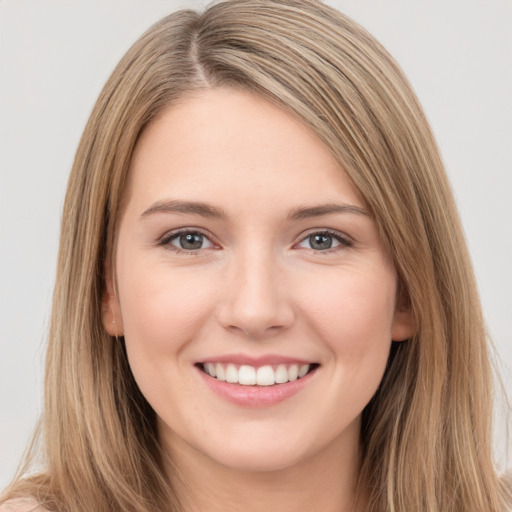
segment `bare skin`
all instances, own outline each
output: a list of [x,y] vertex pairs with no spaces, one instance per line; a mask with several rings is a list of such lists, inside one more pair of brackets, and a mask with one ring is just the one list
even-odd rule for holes
[[[397,274],[364,202],[324,145],[297,119],[255,95],[227,89],[210,89],[185,97],[149,125],[139,141],[132,163],[126,209],[122,216],[116,255],[116,287],[110,278],[105,299],[104,324],[111,335],[124,335],[131,369],[142,392],[157,414],[159,434],[174,465],[168,475],[187,512],[227,510],[295,512],[317,510],[332,512],[363,510],[354,505],[360,460],[360,415],[381,381],[392,340],[406,340],[412,332],[411,313],[397,307]],[[289,383],[243,384],[242,365],[255,375],[264,366],[276,380],[282,365]],[[222,380],[232,364],[238,382]],[[298,378],[295,363],[307,373]]]

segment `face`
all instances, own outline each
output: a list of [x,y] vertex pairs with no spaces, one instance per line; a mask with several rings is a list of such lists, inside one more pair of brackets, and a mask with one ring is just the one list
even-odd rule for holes
[[298,119],[256,96],[234,90],[212,89],[185,97],[148,126],[137,145],[131,168],[126,207],[121,219],[115,259],[115,283],[108,281],[104,307],[104,325],[111,334],[124,335],[131,370],[142,392],[157,414],[160,436],[170,451],[201,457],[230,468],[265,470],[291,467],[334,448],[352,451],[359,441],[360,414],[376,390],[383,375],[392,339],[401,340],[411,335],[410,314],[397,308],[397,274],[363,201],[327,149]]

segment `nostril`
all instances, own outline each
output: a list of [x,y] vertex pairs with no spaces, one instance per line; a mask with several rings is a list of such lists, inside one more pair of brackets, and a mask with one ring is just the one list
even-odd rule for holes
[[238,334],[250,339],[257,340],[275,336],[283,330],[286,326],[278,325],[271,325],[267,327],[250,324],[246,324],[242,325],[230,325],[226,328],[235,334]]

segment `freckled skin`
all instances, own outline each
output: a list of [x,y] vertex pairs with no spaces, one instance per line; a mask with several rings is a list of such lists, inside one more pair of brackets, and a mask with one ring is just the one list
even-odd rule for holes
[[[238,471],[294,471],[315,461],[337,474],[356,472],[361,412],[377,389],[385,367],[392,339],[405,340],[411,333],[410,313],[396,310],[396,272],[378,234],[376,223],[368,214],[339,213],[289,220],[289,213],[299,207],[341,203],[364,207],[364,202],[325,147],[299,120],[254,95],[232,90],[214,89],[188,96],[151,123],[139,141],[131,167],[127,207],[121,220],[116,259],[117,297],[110,282],[104,326],[112,332],[111,316],[116,315],[115,328],[124,334],[131,368],[141,390],[157,414],[161,438],[180,465],[196,468],[203,464]],[[205,386],[195,364],[203,359],[233,353],[254,355],[275,354],[304,359],[321,365],[308,385],[298,394],[272,407],[252,409],[240,407],[222,399]],[[210,217],[198,214],[159,212],[141,216],[155,202],[170,200],[203,202],[223,210],[225,217]],[[169,234],[184,227],[202,233],[204,245],[197,251],[179,250],[180,238],[169,239]],[[326,231],[338,233],[353,245],[348,246],[333,238],[333,248],[324,251],[312,249],[309,236]]]

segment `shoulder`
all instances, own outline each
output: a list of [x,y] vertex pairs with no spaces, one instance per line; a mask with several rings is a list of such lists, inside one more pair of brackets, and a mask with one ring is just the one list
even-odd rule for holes
[[47,509],[38,504],[35,500],[28,498],[20,498],[18,499],[12,499],[0,504],[0,512],[49,512]]

